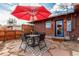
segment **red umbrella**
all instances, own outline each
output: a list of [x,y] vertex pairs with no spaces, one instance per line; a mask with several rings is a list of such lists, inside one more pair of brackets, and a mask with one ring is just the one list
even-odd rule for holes
[[12,11],[12,15],[13,15],[18,18],[21,19],[29,21],[38,21],[48,18],[51,13],[44,7],[42,6],[36,7],[38,6],[17,6],[13,12]]

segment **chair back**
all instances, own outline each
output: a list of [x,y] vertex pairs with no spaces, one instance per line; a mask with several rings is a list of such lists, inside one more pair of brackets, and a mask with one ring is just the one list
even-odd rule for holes
[[21,36],[21,40],[24,41],[25,41],[24,32]]
[[24,33],[21,35],[22,41],[27,41],[25,40],[29,37],[26,36],[30,34],[28,33]]
[[44,33],[40,33],[39,36],[40,40],[39,38],[39,41],[43,41],[45,39],[45,35],[47,34]]

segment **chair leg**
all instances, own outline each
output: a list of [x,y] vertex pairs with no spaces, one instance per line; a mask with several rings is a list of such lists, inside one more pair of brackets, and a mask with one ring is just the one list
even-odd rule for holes
[[25,53],[27,47],[27,43],[24,50]]
[[41,51],[40,43],[42,42],[39,42],[38,46]]
[[43,41],[45,45],[42,47],[40,47],[40,42],[39,44],[39,48],[40,50],[44,48],[45,47],[47,47],[46,43],[44,42],[46,41]]
[[45,47],[47,47],[46,43],[45,42],[44,40]]
[[38,46],[41,51],[41,49],[40,44],[39,46]]
[[20,49],[23,42],[24,41],[22,41],[19,48]]
[[26,41],[26,45],[24,51],[25,52],[28,45],[27,40]]

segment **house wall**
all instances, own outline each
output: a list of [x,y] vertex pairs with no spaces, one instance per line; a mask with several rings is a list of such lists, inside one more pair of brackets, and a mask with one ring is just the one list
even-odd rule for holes
[[39,32],[46,32],[45,26],[45,22],[36,22],[34,26],[35,30]]
[[[48,35],[56,36],[55,35],[55,21],[61,19],[65,20],[64,21],[64,37],[68,36],[69,37],[75,37],[73,36],[77,37],[75,36],[79,37],[79,14],[77,13],[74,13],[70,14],[64,15],[53,17],[47,20],[51,21],[51,28],[47,29],[49,28],[46,28],[46,24],[45,23],[46,21],[35,22],[35,26],[34,26],[36,30],[40,32],[44,32]],[[71,26],[72,24],[72,31],[71,32],[67,32],[67,21],[69,17],[72,23]],[[75,33],[75,34],[74,35],[74,33]]]
[[33,27],[33,26],[28,25],[24,24],[23,23],[22,28],[23,32],[27,32],[28,29],[28,31],[34,28]]
[[58,16],[60,17],[55,17],[47,20],[51,21],[51,28],[46,28],[46,24],[44,23],[47,21],[40,22],[36,22],[35,25],[36,30],[42,32],[46,32],[47,35],[54,35],[55,31],[55,21],[61,19],[65,20],[64,21],[64,31],[66,31],[66,17],[64,16]]

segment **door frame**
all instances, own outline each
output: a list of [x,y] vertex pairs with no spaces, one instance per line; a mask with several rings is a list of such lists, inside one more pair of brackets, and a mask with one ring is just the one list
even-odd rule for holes
[[[64,37],[64,23],[64,19],[58,19],[60,20],[56,20],[55,23],[55,36],[58,37]],[[56,23],[58,21],[62,21],[62,32],[63,34],[60,36],[56,35],[57,30]]]

